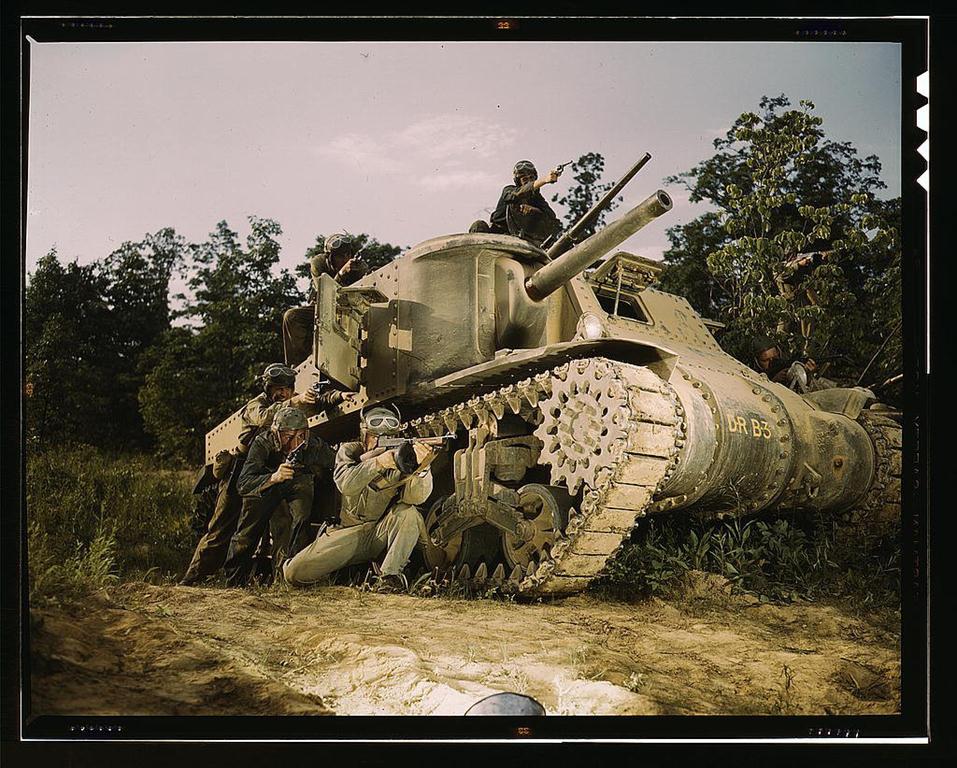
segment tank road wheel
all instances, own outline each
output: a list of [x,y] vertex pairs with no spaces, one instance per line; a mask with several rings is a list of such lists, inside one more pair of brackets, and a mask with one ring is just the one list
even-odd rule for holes
[[[430,569],[438,568],[442,571],[451,566],[467,564],[474,568],[481,560],[490,565],[499,560],[499,547],[497,530],[488,525],[478,525],[454,536],[441,548],[430,543],[424,548],[423,555],[426,565]],[[425,518],[426,529],[430,534],[447,513],[442,507],[448,496],[439,499],[433,504]]]
[[525,520],[531,524],[532,537],[524,540],[508,532],[502,532],[502,546],[508,566],[512,568],[518,565],[525,569],[531,563],[539,564],[545,560],[554,543],[567,524],[569,511],[572,501],[566,490],[560,487],[537,484],[528,484],[518,490],[519,501]]

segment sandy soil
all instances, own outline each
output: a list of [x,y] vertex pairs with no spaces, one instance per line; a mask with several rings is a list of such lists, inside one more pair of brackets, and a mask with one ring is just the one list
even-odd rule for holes
[[899,635],[886,626],[819,604],[768,605],[747,596],[731,595],[721,578],[700,574],[687,595],[674,601],[610,602],[586,595],[548,603],[518,604],[513,602],[371,594],[347,587],[328,587],[298,593],[279,588],[262,592],[128,583],[102,592],[82,606],[34,609],[31,614],[34,712],[82,714],[461,714],[476,700],[496,691],[510,690],[535,696],[550,714],[883,714],[900,711]]

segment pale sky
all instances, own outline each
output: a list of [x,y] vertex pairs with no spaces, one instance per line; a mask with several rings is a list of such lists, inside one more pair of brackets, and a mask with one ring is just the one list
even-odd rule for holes
[[[686,170],[713,153],[712,141],[765,94],[813,100],[828,138],[851,141],[862,156],[877,153],[883,165],[884,198],[900,195],[900,46],[886,43],[454,43],[278,43],[31,43],[27,270],[55,244],[62,258],[86,263],[104,256],[121,244],[170,225],[190,241],[200,241],[224,218],[245,237],[247,215],[275,218],[283,227],[281,264],[293,268],[317,235],[345,229],[406,247],[434,236],[465,231],[475,218],[487,218],[518,159],[531,159],[541,172],[593,150],[606,156],[606,180],[619,178],[646,150],[653,158],[626,189],[624,206],[631,207],[661,187],[672,195],[676,207],[627,241],[626,248],[655,259],[668,247],[665,229],[701,214],[680,188],[663,184],[666,176]],[[572,184],[569,173],[542,190],[548,200]]]

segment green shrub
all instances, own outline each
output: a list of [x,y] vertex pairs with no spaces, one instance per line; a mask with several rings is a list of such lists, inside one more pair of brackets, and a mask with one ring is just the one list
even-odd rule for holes
[[669,596],[680,586],[689,570],[703,570],[723,575],[737,590],[754,593],[775,600],[834,598],[852,600],[861,607],[893,607],[900,602],[899,566],[900,552],[898,531],[889,531],[882,535],[867,534],[861,529],[847,527],[824,515],[793,515],[782,517],[700,521],[688,516],[641,520],[632,536],[606,568],[606,574],[595,584],[598,589],[622,597]]
[[192,498],[189,478],[183,473],[158,467],[148,456],[115,456],[85,445],[27,455],[28,563],[32,590],[45,585],[103,585],[110,576],[141,577],[151,571],[165,576],[180,571],[188,560],[195,538],[190,528]]

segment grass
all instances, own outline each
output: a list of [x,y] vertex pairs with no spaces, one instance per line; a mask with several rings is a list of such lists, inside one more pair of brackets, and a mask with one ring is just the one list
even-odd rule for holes
[[120,578],[169,579],[184,570],[196,540],[191,528],[192,504],[190,481],[181,473],[163,469],[144,456],[111,455],[91,447],[81,446],[27,456],[27,479],[28,566],[31,602],[56,601],[106,586]]

